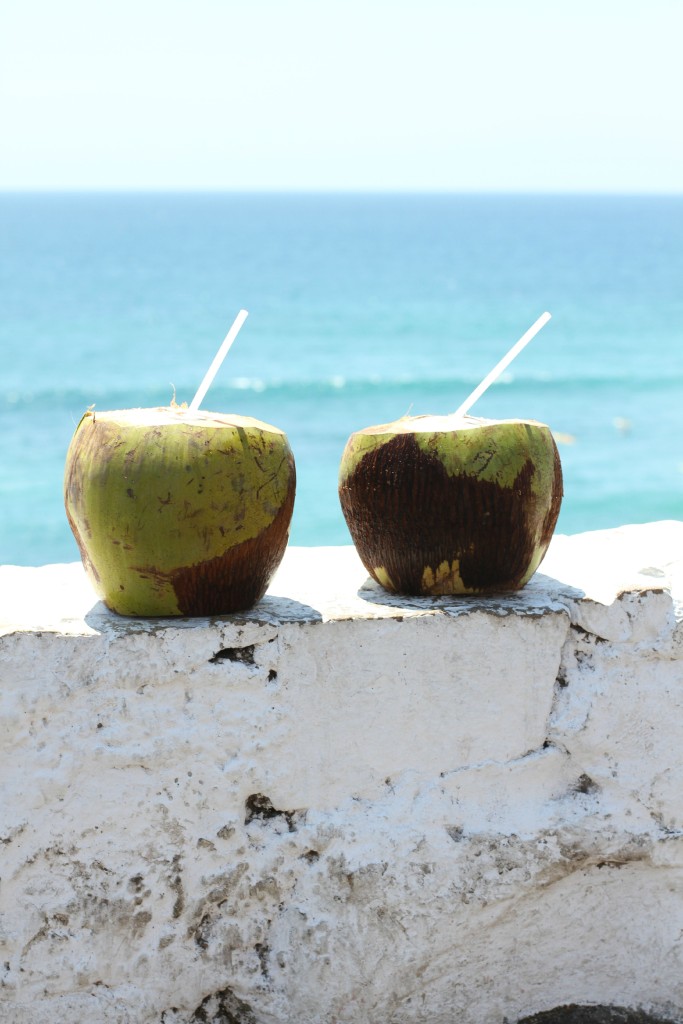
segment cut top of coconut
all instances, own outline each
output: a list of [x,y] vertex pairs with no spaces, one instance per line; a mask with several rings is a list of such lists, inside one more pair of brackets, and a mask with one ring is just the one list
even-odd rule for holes
[[428,415],[406,416],[393,422],[364,428],[355,433],[373,435],[411,433],[429,433],[450,432],[454,430],[465,430],[503,423],[524,423],[539,426],[546,426],[532,419],[518,418],[499,420],[482,418],[468,415],[460,416],[456,414],[440,415]]
[[284,433],[281,429],[252,417],[229,413],[218,413],[191,409],[181,406],[166,406],[162,407],[126,409],[122,410],[100,411],[96,409],[89,410],[86,416],[93,416],[95,420],[139,426],[163,426],[183,424],[189,426],[225,428],[226,427],[255,428],[278,434]]

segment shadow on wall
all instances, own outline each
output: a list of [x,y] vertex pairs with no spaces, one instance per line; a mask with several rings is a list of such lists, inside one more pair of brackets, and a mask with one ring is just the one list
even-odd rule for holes
[[583,1006],[570,1004],[529,1016],[519,1020],[516,1024],[680,1024],[681,1017],[673,1018],[655,1015],[637,1009],[609,1006]]
[[268,595],[263,598],[251,609],[221,616],[199,617],[184,616],[168,617],[138,616],[138,617],[121,615],[108,609],[102,601],[97,601],[84,616],[85,623],[96,632],[118,631],[128,634],[135,632],[148,633],[157,627],[170,626],[177,628],[193,628],[199,621],[217,623],[223,621],[239,624],[256,622],[262,624],[269,622],[279,625],[283,624],[309,622],[321,622],[323,617],[319,609],[291,598]]
[[520,590],[502,591],[496,594],[461,594],[437,596],[418,596],[393,593],[387,590],[369,576],[357,591],[358,598],[371,603],[399,608],[427,610],[436,609],[465,611],[474,607],[478,610],[486,610],[504,614],[523,614],[548,605],[549,601],[578,601],[586,596],[584,591],[539,572]]

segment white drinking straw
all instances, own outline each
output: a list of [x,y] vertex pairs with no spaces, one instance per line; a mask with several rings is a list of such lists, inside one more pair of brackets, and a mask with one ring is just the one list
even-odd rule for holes
[[499,376],[522,350],[551,318],[550,312],[544,312],[515,344],[460,406],[453,415],[458,416],[465,416],[470,408]]
[[189,411],[196,411],[199,407],[216,375],[229,350],[248,315],[247,311],[242,309],[238,314],[205,375],[189,407]]

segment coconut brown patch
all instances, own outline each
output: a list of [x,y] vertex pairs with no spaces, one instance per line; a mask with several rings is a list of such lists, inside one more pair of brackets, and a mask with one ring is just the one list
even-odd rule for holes
[[295,484],[293,474],[286,500],[269,526],[260,534],[235,546],[224,554],[198,565],[183,567],[172,572],[168,577],[177,597],[180,613],[188,616],[205,616],[227,614],[252,607],[265,593],[271,579],[283,556],[287,543],[295,496]]
[[530,565],[537,566],[544,554],[559,514],[562,492],[561,467],[556,447],[553,486],[550,501],[534,493],[533,481],[535,467],[531,458],[523,463],[511,487],[502,487],[472,475],[449,475],[439,458],[420,447],[412,434],[400,434],[365,453],[340,486],[340,502],[354,542],[365,567],[384,587],[388,579],[395,590],[406,594],[475,593],[518,589],[525,582]]

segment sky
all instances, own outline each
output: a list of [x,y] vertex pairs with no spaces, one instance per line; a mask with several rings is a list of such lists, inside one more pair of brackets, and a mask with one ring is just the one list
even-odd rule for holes
[[683,192],[683,121],[682,0],[286,0],[0,0],[0,189],[281,190],[639,192]]

